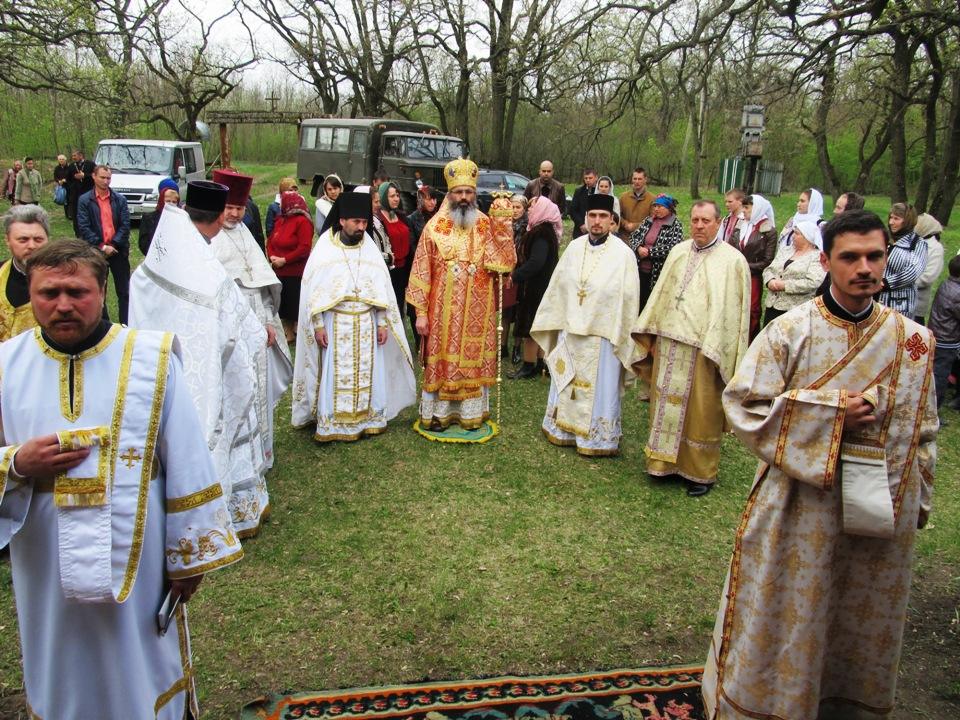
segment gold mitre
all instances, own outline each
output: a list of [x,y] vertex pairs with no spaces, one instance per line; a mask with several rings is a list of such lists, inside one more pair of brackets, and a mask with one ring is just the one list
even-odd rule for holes
[[459,158],[452,161],[445,166],[444,173],[448,190],[462,186],[477,187],[479,170],[477,164],[468,159]]

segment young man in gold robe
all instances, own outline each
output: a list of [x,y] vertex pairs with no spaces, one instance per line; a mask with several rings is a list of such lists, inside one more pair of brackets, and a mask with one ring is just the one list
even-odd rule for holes
[[49,218],[45,210],[37,205],[18,205],[12,207],[3,217],[4,231],[11,258],[0,266],[0,342],[4,342],[37,324],[30,301],[26,269],[26,261],[33,252],[47,243],[49,235]]
[[479,168],[471,160],[459,159],[446,164],[444,172],[449,192],[442,208],[425,226],[413,262],[405,300],[417,310],[416,331],[424,340],[424,369],[420,408],[421,424],[436,430],[457,422],[463,429],[477,429],[489,415],[489,387],[496,384],[497,348],[496,337],[496,302],[497,276],[511,272],[517,262],[510,214],[488,217],[476,208],[476,190]]
[[732,377],[748,346],[750,299],[750,271],[744,256],[719,237],[720,215],[717,204],[704,200],[694,203],[691,212],[691,240],[678,244],[670,253],[648,301],[631,332],[639,347],[639,360],[633,365],[650,394],[650,432],[645,448],[648,475],[659,477],[679,476],[687,481],[689,496],[707,495],[717,478],[722,436],[727,427],[719,399],[724,387]]
[[872,300],[882,281],[886,259],[886,232],[882,220],[868,211],[850,211],[824,225],[822,264],[832,279],[828,292],[772,321],[757,337],[723,395],[723,406],[737,436],[760,458],[756,479],[736,535],[734,553],[708,657],[702,688],[708,718],[779,718],[786,720],[881,718],[891,716],[910,585],[914,541],[930,510],[938,425],[932,375],[934,340],[928,329]]
[[639,280],[633,255],[628,246],[610,235],[613,219],[613,196],[594,193],[588,197],[586,219],[588,233],[572,241],[560,259],[541,302],[530,335],[544,351],[551,375],[551,386],[542,428],[547,440],[556,445],[575,445],[579,454],[590,456],[618,454],[621,434],[621,396],[628,381],[633,379],[631,366],[637,350],[629,331],[639,312]]

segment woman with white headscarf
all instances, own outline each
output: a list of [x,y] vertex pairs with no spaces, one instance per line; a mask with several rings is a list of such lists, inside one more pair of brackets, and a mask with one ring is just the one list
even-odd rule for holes
[[613,182],[611,176],[601,176],[597,182],[595,193],[612,195],[614,199],[614,213],[619,217],[621,217],[619,199],[616,194]]
[[808,221],[813,222],[819,226],[823,221],[822,217],[824,205],[823,197],[820,191],[814,188],[810,188],[801,192],[797,204],[797,211],[784,227],[779,239],[779,245],[790,245],[792,238],[792,231],[799,222]]
[[826,274],[820,262],[821,248],[819,244],[820,232],[817,224],[809,221],[802,221],[794,227],[790,245],[781,245],[772,263],[764,270],[762,278],[767,290],[765,305],[764,325],[802,303],[813,299]]
[[763,273],[773,260],[777,249],[777,235],[775,227],[774,211],[769,201],[760,195],[754,194],[744,198],[742,205],[743,220],[730,236],[729,244],[741,251],[747,261],[751,276],[750,330],[749,339],[753,340],[759,332],[762,309]]

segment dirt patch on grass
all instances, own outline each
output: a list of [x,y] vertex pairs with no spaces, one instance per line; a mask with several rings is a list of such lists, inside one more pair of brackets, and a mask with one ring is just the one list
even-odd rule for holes
[[915,573],[904,639],[904,647],[901,659],[898,686],[898,703],[894,717],[898,720],[915,720],[919,718],[960,718],[960,676],[957,672],[957,663],[960,656],[960,578],[951,577],[950,568],[939,564]]

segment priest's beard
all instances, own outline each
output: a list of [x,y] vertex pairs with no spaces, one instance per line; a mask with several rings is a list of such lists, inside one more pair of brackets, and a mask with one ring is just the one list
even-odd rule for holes
[[456,226],[460,228],[470,228],[475,224],[477,217],[477,205],[475,200],[472,201],[464,200],[457,202],[450,199],[450,216]]
[[223,223],[223,227],[231,230],[237,228],[240,223],[239,221],[235,222],[229,221],[224,219]]
[[363,238],[365,230],[360,230],[356,231],[352,234],[348,234],[347,231],[342,229],[340,238],[343,243],[349,246],[357,245]]

